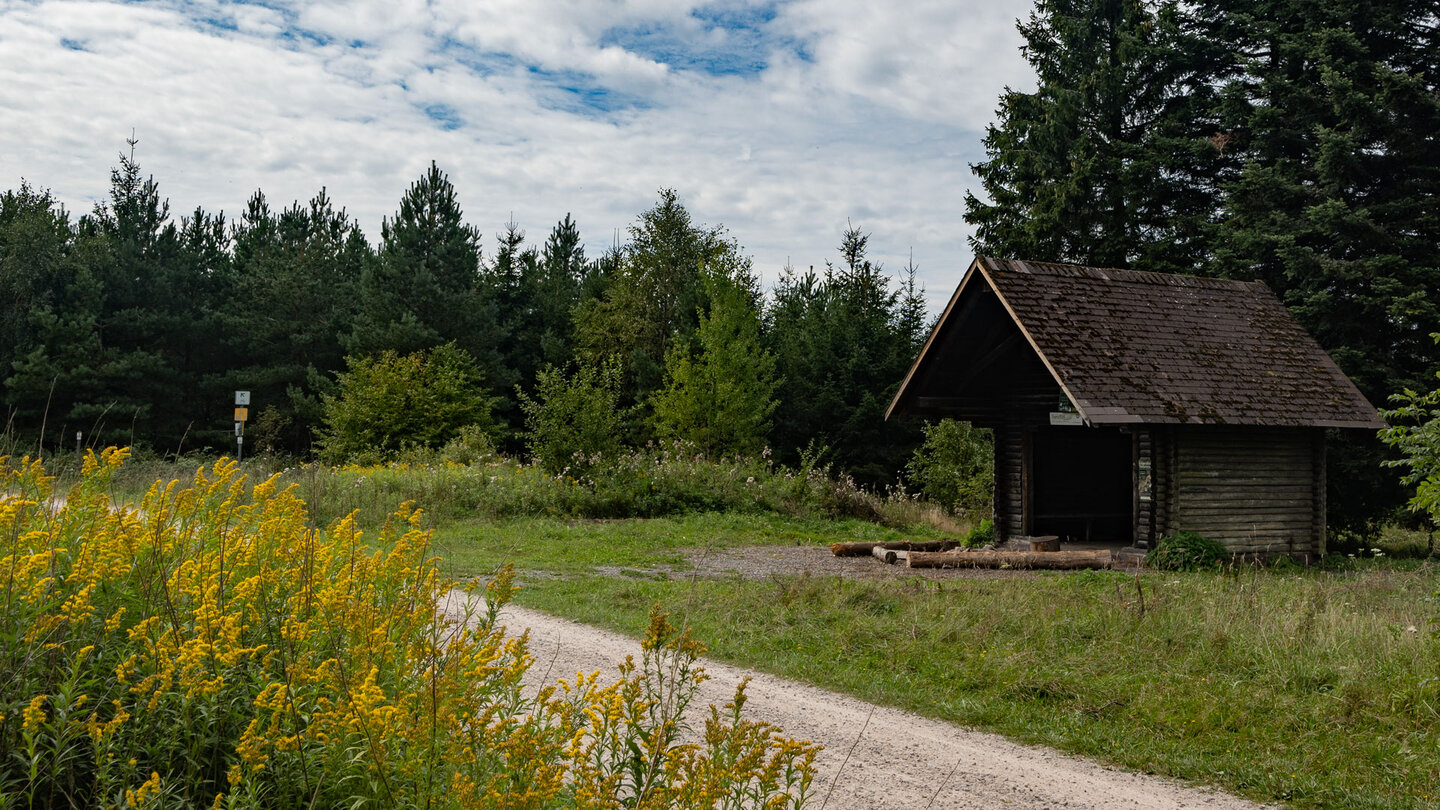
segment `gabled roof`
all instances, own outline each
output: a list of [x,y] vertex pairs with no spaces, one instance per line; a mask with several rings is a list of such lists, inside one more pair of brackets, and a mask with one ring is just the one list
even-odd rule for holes
[[958,323],[978,311],[973,299],[991,291],[1036,355],[1088,424],[1173,423],[1370,428],[1385,426],[1372,405],[1263,283],[1060,264],[981,258],[974,261],[891,404],[886,416],[915,412],[924,386],[965,370],[946,367],[965,351],[955,347],[971,338],[976,325]]

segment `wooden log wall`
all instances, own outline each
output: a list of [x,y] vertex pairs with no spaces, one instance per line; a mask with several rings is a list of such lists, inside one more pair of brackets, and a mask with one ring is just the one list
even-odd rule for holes
[[1235,428],[1219,426],[1181,426],[1175,435],[1173,492],[1169,494],[1173,512],[1166,531],[1191,530],[1222,543],[1233,552],[1272,555],[1318,553],[1324,532],[1317,535],[1317,503],[1324,503],[1323,486],[1317,494],[1317,481],[1323,473],[1317,469],[1314,430],[1292,429]]
[[995,484],[994,495],[994,516],[997,542],[1027,534],[1023,522],[1025,485],[1023,471],[1025,434],[1023,425],[1012,423],[993,427]]

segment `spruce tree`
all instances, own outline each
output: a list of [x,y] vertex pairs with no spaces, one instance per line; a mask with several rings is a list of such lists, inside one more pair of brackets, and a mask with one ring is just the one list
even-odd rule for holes
[[966,193],[966,219],[977,229],[971,241],[976,251],[996,256],[1124,267],[1135,263],[1156,270],[1192,270],[1198,258],[1196,239],[1212,213],[1213,189],[1204,180],[1218,158],[1205,136],[1214,133],[1204,114],[1210,88],[1199,69],[1204,54],[1182,28],[1174,3],[1166,2],[1153,9],[1141,0],[1042,0],[1019,29],[1025,41],[1022,51],[1035,70],[1040,84],[1033,94],[1007,89],[1001,97],[997,123],[988,127],[984,142],[988,159],[973,166],[989,200]]
[[[1224,215],[1216,227],[1210,273],[1267,282],[1374,404],[1383,404],[1392,393],[1424,385],[1440,367],[1428,335],[1440,330],[1440,221],[1435,204],[1440,191],[1440,87],[1440,36],[1435,32],[1436,4],[1385,0],[1373,3],[1317,2],[1238,3],[1230,0],[1197,3],[1197,26],[1234,53],[1233,69],[1224,77],[1220,113],[1226,147],[1240,164],[1237,173],[1222,180]],[[1373,437],[1345,433],[1331,441],[1331,520],[1345,527],[1363,527],[1400,504],[1404,497],[1378,468],[1382,455]]]
[[808,449],[812,457],[819,452],[864,484],[892,483],[921,438],[918,424],[884,420],[884,412],[926,336],[922,291],[915,279],[915,267],[908,267],[900,283],[892,287],[892,277],[867,257],[869,236],[852,226],[842,236],[840,265],[827,264],[824,274],[786,272],[777,284],[766,318],[768,345],[777,358],[777,372],[781,380],[772,436],[783,461],[794,463]]
[[706,292],[711,304],[708,313],[700,313],[693,349],[687,342],[677,341],[671,345],[666,361],[664,386],[652,396],[653,418],[657,435],[663,439],[681,439],[714,456],[758,453],[764,445],[776,404],[775,358],[761,345],[759,316],[754,293],[724,275],[709,272],[706,279]]

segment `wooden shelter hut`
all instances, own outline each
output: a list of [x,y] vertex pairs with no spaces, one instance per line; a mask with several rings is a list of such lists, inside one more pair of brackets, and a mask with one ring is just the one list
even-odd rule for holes
[[1220,542],[1234,553],[1301,556],[1325,550],[1325,428],[1379,429],[1384,424],[1371,404],[1263,283],[978,257],[967,272],[889,407],[886,416],[951,417],[993,429],[995,448],[995,524],[999,538],[1044,535],[1146,548],[1174,531],[1191,530]]

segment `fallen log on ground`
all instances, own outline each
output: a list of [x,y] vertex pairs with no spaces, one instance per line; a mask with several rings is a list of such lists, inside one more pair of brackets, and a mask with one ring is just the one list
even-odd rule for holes
[[876,547],[896,551],[912,551],[941,552],[956,548],[961,544],[955,540],[946,539],[933,541],[839,542],[830,544],[830,549],[835,557],[870,556]]
[[876,545],[872,550],[872,555],[884,562],[891,565],[905,562],[908,558],[909,551],[905,550],[888,549],[880,545]]
[[1112,553],[1107,549],[1044,552],[1012,551],[967,552],[963,551],[939,552],[915,552],[908,555],[906,563],[909,568],[957,568],[961,567],[1061,569],[1110,568],[1112,563]]

